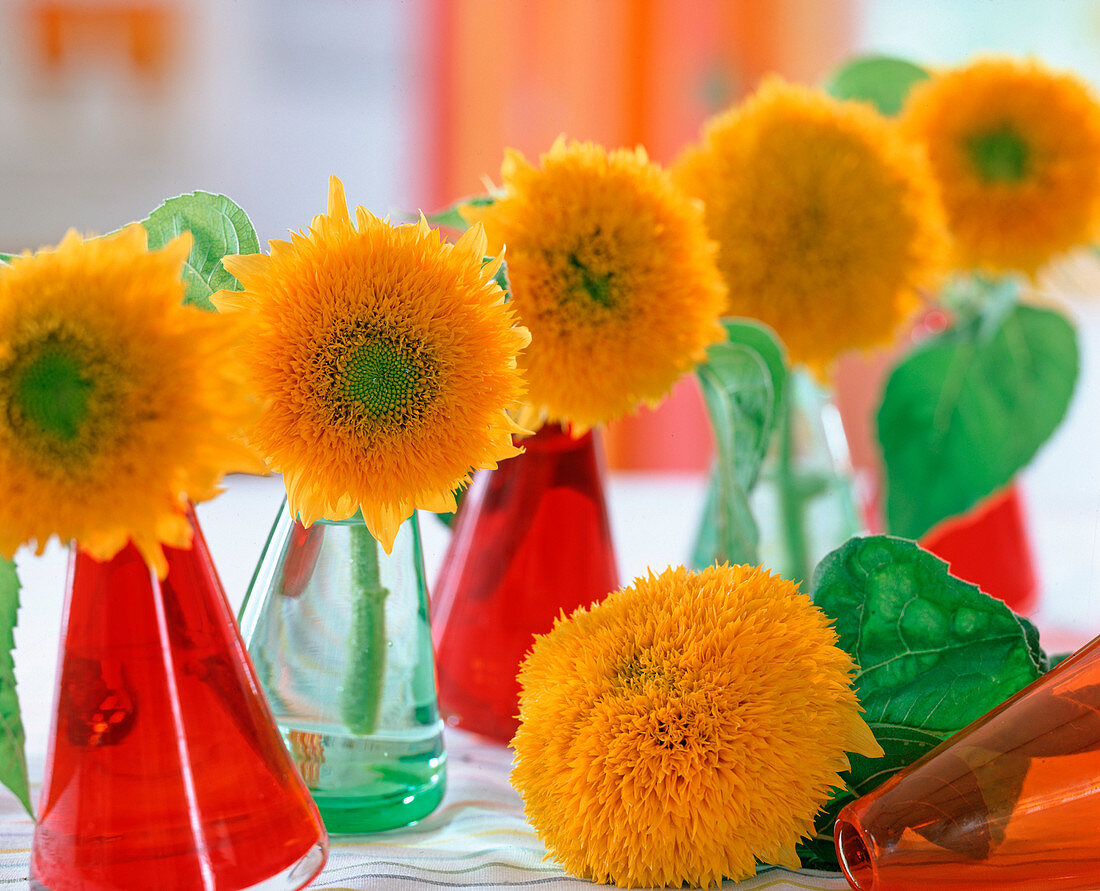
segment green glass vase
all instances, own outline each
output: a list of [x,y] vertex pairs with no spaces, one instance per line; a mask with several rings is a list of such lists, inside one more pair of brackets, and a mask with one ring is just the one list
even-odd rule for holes
[[439,804],[445,789],[445,756],[437,697],[420,534],[415,514],[401,526],[390,555],[374,540],[359,515],[343,521],[319,521],[306,529],[292,517],[284,503],[264,550],[241,612],[242,633],[279,729],[330,833],[373,832],[407,825],[428,815]]

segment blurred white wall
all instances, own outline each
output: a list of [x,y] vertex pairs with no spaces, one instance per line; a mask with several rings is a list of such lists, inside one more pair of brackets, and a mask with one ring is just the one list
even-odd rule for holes
[[[305,226],[324,206],[329,173],[343,177],[350,200],[383,214],[420,205],[419,173],[424,169],[422,41],[417,39],[426,4],[412,0],[235,0],[0,0],[0,252],[55,242],[67,228],[103,232],[145,215],[167,197],[196,189],[225,192],[250,212],[262,239]],[[162,9],[171,19],[165,77],[148,77],[128,57],[123,24],[89,27],[81,12],[123,19],[136,8]],[[42,18],[60,8],[64,25],[62,65],[44,65]]]

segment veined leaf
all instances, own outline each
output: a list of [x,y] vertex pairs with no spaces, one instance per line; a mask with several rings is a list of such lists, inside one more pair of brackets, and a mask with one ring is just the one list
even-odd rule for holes
[[878,55],[858,57],[848,62],[832,74],[825,84],[825,91],[835,98],[843,100],[859,100],[871,102],[882,115],[896,116],[903,106],[910,90],[914,84],[929,77],[929,72],[912,62],[900,58]]
[[702,524],[693,552],[693,562],[700,567],[719,561],[758,563],[758,530],[749,503],[748,496],[756,482],[773,431],[778,421],[786,387],[787,367],[782,347],[770,329],[752,320],[727,319],[724,323],[728,340],[708,348],[707,359],[697,370],[718,447],[718,459],[712,472]]
[[18,798],[33,819],[34,813],[30,798],[25,753],[25,736],[17,693],[12,652],[14,648],[14,632],[17,622],[20,586],[14,563],[0,558],[0,781]]
[[854,681],[865,718],[886,754],[879,760],[850,755],[851,768],[843,777],[847,787],[835,796],[817,822],[817,838],[806,850],[816,864],[829,860],[828,846],[836,814],[847,802],[867,792],[1038,678],[1046,670],[1046,659],[1038,643],[1038,634],[1030,622],[1015,615],[1001,602],[949,574],[947,564],[911,541],[887,536],[854,538],[827,556],[818,567],[813,580],[813,601],[834,620],[839,646],[853,656],[858,668]]
[[859,668],[854,678],[866,721],[913,728],[934,733],[954,733],[1040,676],[1046,668],[1034,626],[976,587],[949,575],[947,563],[910,541],[889,536],[854,538],[823,559],[813,576],[813,602],[834,619],[840,646],[853,656]]
[[148,233],[149,250],[159,249],[184,231],[191,231],[193,239],[191,253],[184,265],[183,276],[186,288],[184,302],[211,311],[215,309],[209,297],[218,290],[241,290],[241,284],[222,265],[222,258],[228,254],[250,254],[259,252],[259,242],[255,231],[246,213],[226,196],[203,192],[196,192],[168,199],[142,222]]
[[964,512],[1007,483],[1028,463],[1060,423],[1067,410],[1077,377],[1079,362],[1075,332],[1069,320],[1051,310],[1021,305],[1003,307],[993,304],[987,313],[932,339],[916,349],[897,366],[889,378],[878,415],[878,436],[882,447],[887,479],[886,514],[891,533],[917,539],[942,520]]

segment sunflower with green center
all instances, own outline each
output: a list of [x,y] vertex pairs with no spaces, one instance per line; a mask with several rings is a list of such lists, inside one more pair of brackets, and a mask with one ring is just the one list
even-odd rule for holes
[[1018,270],[1031,274],[1053,257],[1095,239],[1100,221],[1100,106],[1089,88],[1076,77],[1048,70],[1035,61],[988,59],[936,75],[913,88],[903,111],[902,123],[906,130],[925,145],[940,186],[954,240],[954,260],[957,267],[997,271]]
[[319,519],[343,520],[360,510],[371,532],[389,553],[400,524],[417,508],[438,511],[455,510],[454,490],[468,483],[472,472],[519,453],[510,436],[521,431],[506,412],[522,398],[524,387],[515,356],[530,340],[494,278],[501,261],[483,263],[486,241],[481,227],[474,227],[452,246],[425,224],[392,226],[359,207],[352,222],[339,179],[331,177],[327,214],[316,216],[308,233],[294,233],[290,241],[272,240],[270,255],[231,256],[222,262],[243,284],[244,291],[220,292],[213,299],[221,311],[243,311],[253,332],[244,349],[255,389],[264,402],[263,413],[248,435],[251,442],[285,478],[289,508],[306,526]]
[[793,357],[823,377],[839,353],[886,343],[918,304],[918,289],[933,283],[944,256],[946,235],[943,213],[927,161],[918,147],[903,137],[896,126],[862,103],[838,102],[821,93],[772,78],[747,102],[708,121],[698,144],[686,150],[673,169],[678,184],[705,202],[707,227],[720,244],[719,267],[729,289],[727,314],[759,319],[775,329]]
[[521,669],[520,727],[512,743],[516,758],[511,780],[524,801],[525,814],[550,852],[572,875],[629,887],[709,885],[753,876],[757,861],[797,868],[796,842],[813,833],[813,820],[849,765],[846,751],[876,758],[883,753],[864,721],[851,682],[854,662],[837,644],[829,619],[792,583],[755,567],[722,565],[695,574],[681,567],[639,579],[588,610],[581,608],[536,641]]
[[237,438],[252,412],[243,370],[234,352],[241,330],[237,323],[183,305],[182,265],[190,250],[190,235],[181,236],[159,251],[148,252],[145,230],[136,223],[112,235],[85,241],[71,231],[57,247],[23,254],[0,268],[0,552],[7,558],[24,542],[35,542],[40,552],[51,536],[75,541],[95,559],[109,560],[131,541],[163,578],[168,569],[161,546],[189,547],[192,531],[184,512],[188,502],[212,498],[224,472],[257,467],[256,459]]
[[707,238],[699,205],[676,189],[667,172],[648,160],[643,149],[608,151],[591,143],[578,144],[559,139],[535,168],[518,151],[508,150],[502,168],[503,187],[492,203],[462,207],[466,220],[483,222],[493,253],[507,245],[509,280],[514,306],[532,335],[532,344],[520,360],[529,384],[527,408],[519,420],[529,427],[546,420],[570,425],[575,434],[633,411],[642,402],[653,406],[665,396],[677,380],[705,356],[705,347],[725,337],[718,320],[726,295],[715,265],[716,246]]

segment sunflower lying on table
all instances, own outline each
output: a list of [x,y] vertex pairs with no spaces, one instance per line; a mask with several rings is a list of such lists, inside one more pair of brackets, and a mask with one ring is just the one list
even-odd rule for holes
[[856,665],[839,647],[828,617],[790,582],[754,567],[722,565],[696,573],[680,568],[641,578],[588,609],[581,608],[537,640],[521,671],[520,728],[512,744],[517,753],[512,782],[524,800],[525,813],[552,855],[572,874],[628,887],[709,885],[755,875],[757,861],[799,868],[796,842],[813,833],[814,818],[849,765],[845,751],[876,758],[883,752],[862,717],[850,677]]

